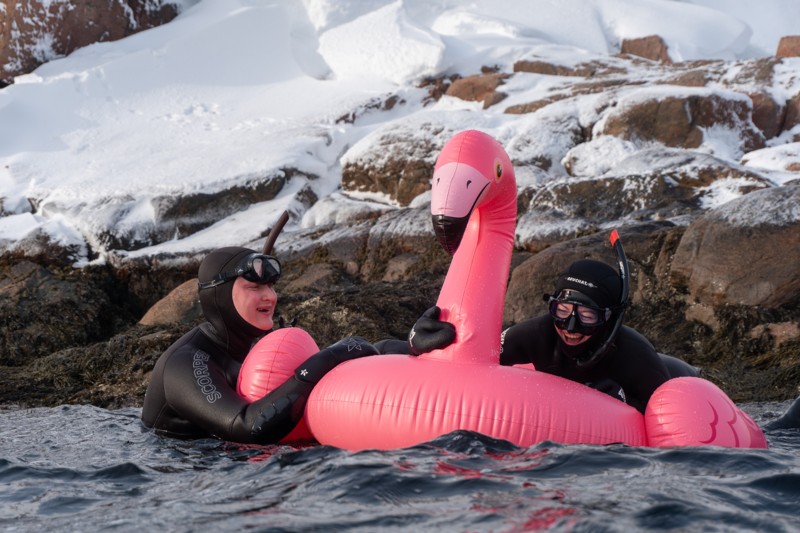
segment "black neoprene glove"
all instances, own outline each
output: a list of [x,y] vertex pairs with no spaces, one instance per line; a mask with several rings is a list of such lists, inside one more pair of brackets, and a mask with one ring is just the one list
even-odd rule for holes
[[603,378],[597,381],[586,383],[586,385],[599,391],[609,395],[627,404],[625,393],[621,386],[615,381],[609,378]]
[[311,356],[295,370],[295,377],[302,382],[315,384],[328,372],[340,363],[349,360],[378,354],[377,350],[362,337],[354,336],[343,339]]
[[447,347],[455,340],[456,332],[453,324],[439,320],[441,309],[437,306],[433,306],[424,312],[414,325],[409,333],[408,340],[411,354],[416,355]]

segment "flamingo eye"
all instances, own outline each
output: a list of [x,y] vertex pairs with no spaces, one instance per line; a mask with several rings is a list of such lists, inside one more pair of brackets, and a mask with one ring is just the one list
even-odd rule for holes
[[495,165],[495,169],[496,179],[498,180],[502,177],[503,171],[502,164],[498,161],[496,161]]

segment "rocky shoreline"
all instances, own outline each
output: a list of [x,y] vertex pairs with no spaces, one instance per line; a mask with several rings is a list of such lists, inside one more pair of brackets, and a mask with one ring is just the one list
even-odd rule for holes
[[[167,261],[144,260],[75,269],[60,259],[65,256],[52,246],[37,257],[0,256],[0,347],[0,369],[5,376],[0,405],[7,407],[51,406],[68,403],[85,403],[111,408],[141,405],[151,369],[161,352],[201,319],[194,281],[198,258]],[[677,356],[701,368],[704,376],[721,387],[737,402],[788,400],[797,396],[800,379],[800,306],[791,289],[798,286],[797,261],[782,260],[771,275],[777,281],[779,271],[788,278],[786,287],[773,287],[767,302],[732,303],[718,293],[703,293],[704,279],[685,270],[702,269],[706,250],[718,267],[713,275],[718,290],[729,269],[733,287],[752,287],[764,281],[763,272],[754,268],[754,241],[785,255],[792,250],[774,224],[739,232],[738,240],[718,229],[728,223],[713,210],[685,228],[669,222],[640,223],[619,227],[632,268],[632,302],[625,322],[645,334],[659,351]],[[372,241],[355,231],[304,252],[281,253],[298,236],[283,235],[276,248],[286,267],[279,289],[279,314],[308,330],[321,347],[353,333],[374,341],[388,337],[402,338],[419,315],[434,302],[449,265],[449,256],[439,248],[432,234],[414,239],[394,238]],[[513,256],[504,320],[506,326],[542,311],[541,294],[549,290],[561,269],[574,259],[591,256],[614,263],[605,231],[561,242],[536,253],[518,249]],[[698,248],[690,264],[676,263],[694,243],[692,236],[700,225],[714,226],[724,242],[710,240]],[[768,189],[770,195],[786,194],[800,203],[800,185]],[[720,261],[719,246],[741,259],[739,267]],[[390,216],[382,215],[369,222],[375,228],[387,224]],[[782,229],[794,236],[800,234],[800,222]],[[775,197],[763,201],[775,204]]]

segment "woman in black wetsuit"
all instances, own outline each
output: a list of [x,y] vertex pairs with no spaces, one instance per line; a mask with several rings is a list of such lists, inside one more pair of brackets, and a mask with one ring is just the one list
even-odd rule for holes
[[306,401],[315,384],[330,370],[343,361],[378,353],[372,346],[360,337],[347,338],[309,357],[295,372],[294,376],[261,399],[251,403],[237,394],[237,382],[242,363],[255,342],[272,329],[277,296],[272,285],[280,278],[280,263],[274,258],[242,247],[227,247],[210,252],[200,264],[198,276],[200,302],[206,322],[188,332],[165,351],[155,365],[145,397],[142,415],[144,425],[168,436],[190,438],[214,436],[226,440],[242,443],[276,443],[292,430],[302,417]]
[[[593,260],[580,260],[570,265],[557,282],[554,294],[544,296],[549,304],[549,313],[523,321],[502,332],[500,365],[532,363],[537,370],[582,383],[611,395],[643,412],[654,390],[672,377],[697,375],[696,369],[681,360],[658,353],[647,339],[633,329],[621,325],[624,301],[620,274],[604,263]],[[409,335],[409,352],[421,353],[448,346],[456,336],[452,325],[438,320],[439,309],[434,307],[428,310],[417,322]]]

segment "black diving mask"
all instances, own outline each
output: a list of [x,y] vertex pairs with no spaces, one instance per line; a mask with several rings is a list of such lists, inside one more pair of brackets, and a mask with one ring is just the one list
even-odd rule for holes
[[556,327],[574,333],[580,333],[586,335],[592,335],[609,320],[612,314],[612,309],[599,307],[589,300],[586,296],[575,291],[565,290],[555,296],[545,296],[549,304],[549,311]]
[[274,283],[281,277],[281,265],[277,258],[267,255],[256,253],[252,253],[242,259],[234,270],[220,273],[209,281],[203,282],[199,282],[198,286],[200,290],[218,286],[241,276],[246,280],[255,283],[264,285]]

